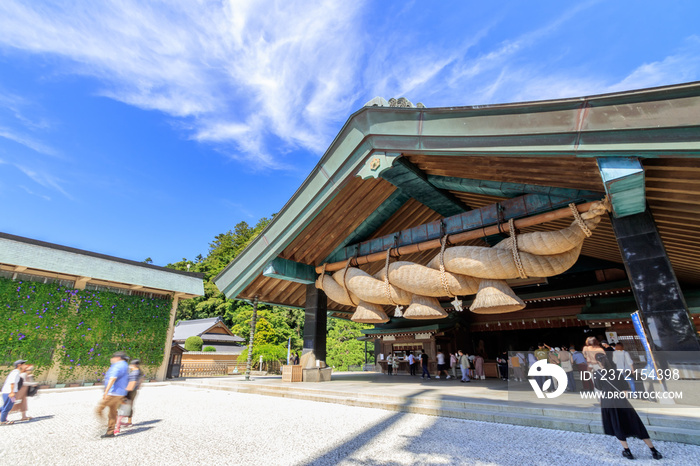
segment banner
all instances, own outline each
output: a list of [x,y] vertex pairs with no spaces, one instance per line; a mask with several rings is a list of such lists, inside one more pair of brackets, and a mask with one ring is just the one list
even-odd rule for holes
[[657,380],[657,375],[656,366],[653,358],[649,341],[641,321],[639,311],[635,311],[631,316],[634,327],[637,334],[640,338],[645,351],[647,363],[642,372],[646,373],[647,378],[654,380]]

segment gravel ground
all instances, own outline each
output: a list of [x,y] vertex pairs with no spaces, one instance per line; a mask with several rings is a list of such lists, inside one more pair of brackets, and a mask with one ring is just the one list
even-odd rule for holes
[[[46,391],[30,401],[30,414],[34,420],[0,427],[0,463],[16,465],[34,464],[73,465],[83,464],[186,465],[212,464],[235,465],[406,465],[499,464],[536,465],[565,464],[569,465],[618,464],[623,461],[620,444],[612,437],[402,413],[317,402],[167,385],[144,387],[135,406],[135,424],[114,439],[99,439],[105,428],[92,413],[100,395],[98,390],[69,391],[61,393]],[[664,455],[666,464],[700,465],[700,447],[668,442],[657,442],[657,447]],[[647,448],[640,440],[630,439],[630,447],[638,459],[635,464],[661,464],[652,460]]]

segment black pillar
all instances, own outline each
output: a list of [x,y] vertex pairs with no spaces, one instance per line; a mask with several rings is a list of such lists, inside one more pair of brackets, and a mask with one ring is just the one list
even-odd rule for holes
[[317,359],[325,361],[326,357],[327,315],[327,298],[324,292],[318,289],[312,284],[308,284],[306,290],[305,316],[304,331],[303,354],[313,351]]
[[681,290],[650,211],[647,207],[645,212],[621,218],[611,217],[612,224],[637,304],[651,340],[652,348],[657,351],[700,351],[700,343]]

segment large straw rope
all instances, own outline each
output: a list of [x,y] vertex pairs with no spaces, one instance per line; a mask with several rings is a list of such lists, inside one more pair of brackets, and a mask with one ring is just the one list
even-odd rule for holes
[[[340,271],[333,274],[333,279],[342,287],[344,286],[349,292],[356,296],[361,300],[377,304],[389,305],[393,304],[387,297],[385,293],[385,284],[383,280],[373,277],[359,268],[349,267],[344,274]],[[401,305],[406,305],[410,304],[412,293],[397,287],[393,284],[390,284],[391,300]],[[383,276],[383,270],[376,275]]]
[[[431,297],[470,295],[478,292],[480,279],[494,279],[503,280],[530,276],[545,277],[561,274],[572,266],[579,256],[583,241],[600,222],[600,218],[608,209],[607,201],[593,204],[588,212],[579,215],[575,206],[571,207],[575,219],[569,227],[554,232],[535,232],[517,235],[512,220],[510,224],[511,238],[503,241],[492,248],[469,246],[446,247],[446,241],[442,241],[440,253],[426,266],[400,260],[389,265],[390,250],[384,268],[373,277],[360,269],[350,266],[350,259],[342,272],[336,272],[330,281],[324,274],[317,281],[316,287],[323,288],[330,299],[346,305],[353,305],[360,301],[377,305],[417,304],[414,309],[424,305],[437,311]],[[411,314],[407,308],[406,317]]]
[[323,290],[327,297],[333,301],[343,305],[352,306],[354,307],[359,300],[359,298],[350,292],[350,297],[348,297],[346,290],[335,281],[330,275],[322,274],[317,279],[315,284],[316,288]]

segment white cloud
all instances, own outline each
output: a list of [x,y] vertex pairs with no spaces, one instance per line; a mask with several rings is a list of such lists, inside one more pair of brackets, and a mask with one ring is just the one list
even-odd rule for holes
[[67,6],[53,6],[9,0],[0,3],[0,45],[34,53],[55,55],[68,60],[70,71],[98,78],[102,84],[101,94],[140,108],[158,110],[189,121],[193,130],[192,137],[202,142],[235,144],[237,150],[230,150],[231,157],[248,159],[262,166],[285,165],[268,153],[279,149],[266,147],[269,135],[290,147],[301,147],[321,152],[330,140],[332,124],[347,116],[355,83],[353,71],[360,52],[347,44],[362,45],[355,24],[363,2],[245,1],[182,0],[147,4],[137,0],[80,3]]
[[[17,0],[0,1],[0,48],[62,58],[60,70],[96,78],[100,84],[99,94],[142,108],[164,112],[193,140],[209,145],[231,157],[244,160],[250,169],[274,168],[289,169],[295,165],[283,155],[299,147],[320,154],[334,137],[337,126],[364,102],[377,95],[388,98],[404,96],[427,105],[471,105],[576,96],[697,79],[700,68],[697,38],[692,38],[684,49],[661,60],[644,64],[615,82],[593,70],[556,69],[556,58],[539,56],[546,42],[599,0],[571,6],[543,25],[490,46],[486,40],[502,18],[493,19],[455,42],[422,42],[401,26],[402,15],[416,15],[421,6],[409,7],[390,18],[376,31],[366,29],[365,2],[279,0],[179,0],[144,2],[137,0],[68,3],[57,6]],[[51,149],[18,131],[5,130],[0,136],[45,152]]]
[[640,66],[618,83],[609,86],[608,92],[622,90],[637,89],[664,85],[674,83],[680,83],[698,79],[698,73],[700,69],[700,36],[691,36],[686,41],[683,47],[677,52],[659,61],[647,63]]
[[12,164],[33,181],[38,184],[44,187],[53,189],[59,192],[69,199],[74,200],[74,199],[62,186],[63,181],[57,177],[44,171],[39,171],[20,164]]
[[49,196],[37,193],[34,192],[28,188],[22,185],[19,185],[19,187],[29,194],[32,195],[37,196],[45,200],[50,201],[51,201],[51,197],[49,197]]
[[0,88],[0,110],[9,113],[11,118],[17,121],[23,126],[31,130],[45,130],[51,126],[49,121],[44,117],[28,116],[36,112],[35,103],[29,101],[25,98],[8,92]]
[[534,67],[521,69],[516,73],[509,73],[506,87],[518,90],[510,96],[513,101],[541,100],[585,96],[674,84],[697,80],[700,75],[700,37],[692,36],[687,38],[682,46],[661,60],[645,63],[632,70],[619,80],[612,82],[592,73],[581,73],[573,74],[566,70],[555,73],[544,74]]
[[29,136],[19,133],[14,130],[0,126],[0,137],[22,145],[42,154],[53,156],[58,156],[59,154],[56,150],[40,142]]

